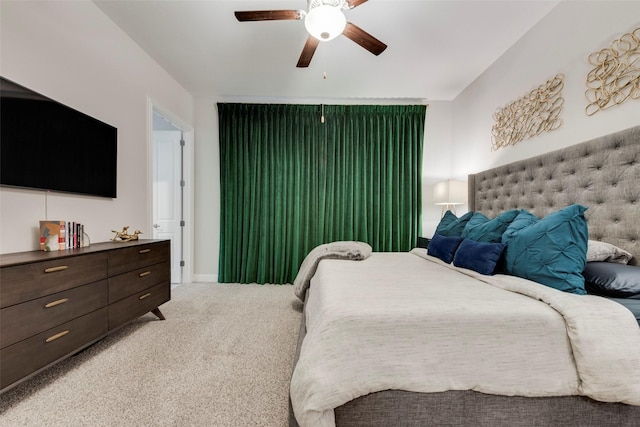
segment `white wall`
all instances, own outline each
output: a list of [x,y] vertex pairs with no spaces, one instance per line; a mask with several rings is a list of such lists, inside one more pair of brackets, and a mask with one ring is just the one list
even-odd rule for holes
[[[441,217],[442,207],[434,205],[433,194],[433,184],[452,178],[452,172],[451,151],[453,142],[452,131],[453,103],[448,101],[430,102],[427,110],[423,150],[422,181],[422,236],[431,237]],[[467,209],[462,206],[456,212]]]
[[[117,127],[119,136],[119,166],[118,198],[114,200],[51,193],[46,199],[49,218],[74,219],[85,224],[94,242],[111,238],[110,230],[126,225],[151,232],[149,154],[147,136],[147,96],[187,123],[195,123],[195,197],[194,280],[215,280],[217,276],[219,241],[219,162],[216,99],[194,99],[90,2],[22,2],[0,1],[2,48],[0,52],[0,74],[17,82]],[[560,4],[454,101],[431,101],[427,110],[423,167],[423,235],[431,236],[440,216],[440,209],[432,204],[432,185],[441,180],[465,178],[467,174],[573,144],[618,130],[640,124],[640,101],[634,100],[590,117],[585,116],[584,79],[591,66],[586,61],[588,54],[609,45],[612,39],[639,26],[640,2],[581,2],[568,1]],[[495,152],[491,151],[492,114],[497,109],[530,91],[558,73],[565,74],[563,126],[558,130]],[[45,195],[41,192],[0,188],[0,253],[37,249],[37,222],[45,216]]]
[[[572,144],[640,123],[640,101],[634,101],[588,118],[584,114],[584,79],[589,67],[585,59],[592,51],[606,47],[612,39],[637,27],[640,16],[640,2],[582,2],[563,2],[501,58],[454,101],[430,101],[426,118],[423,165],[423,236],[431,236],[440,218],[440,208],[433,205],[432,188],[435,183],[448,178],[463,179],[470,173]],[[204,98],[195,100],[196,143],[195,148],[195,231],[194,280],[215,281],[217,277],[219,246],[219,222],[220,208],[218,132],[216,101],[233,102],[234,100]],[[496,109],[525,94],[559,72],[565,73],[565,96],[564,126],[557,131],[497,152],[491,152],[491,138],[492,114]],[[257,100],[254,102],[284,102],[281,100]],[[315,102],[319,100],[294,100],[298,103]],[[466,212],[466,206],[459,206],[458,213]]]
[[[592,68],[587,59],[590,54],[609,46],[612,41],[623,34],[631,32],[640,26],[640,1],[564,1],[555,8],[460,95],[454,100],[453,135],[454,145],[452,151],[453,159],[452,174],[458,177],[575,144],[640,124],[640,100],[631,100],[605,111],[601,111],[592,116],[586,116],[585,81],[587,74]],[[563,95],[565,103],[562,115],[563,123],[560,128],[509,147],[491,152],[491,129],[494,123],[492,116],[496,110],[525,95],[560,72],[565,76]]]
[[206,98],[197,98],[195,102],[196,141],[195,146],[195,208],[194,263],[193,281],[217,282],[220,239],[220,183],[218,117],[216,101]]
[[78,196],[29,190],[0,188],[0,253],[37,249],[37,225],[47,211],[49,219],[74,220],[83,223],[93,242],[104,241],[113,237],[111,232],[125,225],[141,230],[151,237],[151,186],[150,165],[148,96],[187,123],[193,123],[193,97],[172,78],[90,1],[20,2],[2,0],[0,4],[1,29],[0,75],[114,126],[118,128],[118,197],[114,199]]

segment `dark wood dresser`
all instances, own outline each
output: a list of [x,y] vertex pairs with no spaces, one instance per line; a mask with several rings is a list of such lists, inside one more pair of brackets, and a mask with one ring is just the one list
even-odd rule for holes
[[0,392],[4,392],[30,377],[85,348],[136,318],[150,311],[161,319],[165,319],[157,307],[170,300],[170,240],[140,240],[129,242],[108,242],[93,244],[89,247],[55,252],[33,251],[0,255]]

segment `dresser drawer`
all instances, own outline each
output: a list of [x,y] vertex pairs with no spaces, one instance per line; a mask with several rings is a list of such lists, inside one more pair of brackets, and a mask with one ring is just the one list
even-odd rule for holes
[[20,379],[79,349],[83,346],[105,335],[107,331],[107,309],[106,307],[54,328],[13,345],[0,349],[0,358],[2,362],[0,369],[0,388],[5,388]]
[[108,266],[108,270],[109,276],[113,276],[155,264],[170,260],[170,241],[162,241],[162,242],[146,244],[128,248],[124,248],[116,251],[109,251]]
[[117,301],[149,288],[157,284],[170,281],[170,270],[166,261],[162,263],[157,264],[109,278],[109,303],[113,303]]
[[109,330],[116,328],[156,308],[163,303],[169,301],[170,297],[170,284],[167,280],[167,282],[156,285],[151,288],[144,290],[113,304],[109,305]]
[[108,283],[106,279],[92,284],[82,286],[5,308],[0,311],[0,349],[39,333],[106,306],[108,302]]
[[78,256],[60,258],[54,260],[30,263],[2,268],[2,285],[0,307],[2,308],[38,298],[89,283],[95,282],[107,278],[107,253],[96,253]]

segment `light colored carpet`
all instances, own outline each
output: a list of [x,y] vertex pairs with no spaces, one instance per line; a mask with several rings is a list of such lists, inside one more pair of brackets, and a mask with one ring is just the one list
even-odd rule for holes
[[302,307],[289,285],[188,284],[172,289],[172,300],[161,306],[165,321],[148,314],[82,352],[0,396],[0,425],[29,426],[288,426],[288,392]]

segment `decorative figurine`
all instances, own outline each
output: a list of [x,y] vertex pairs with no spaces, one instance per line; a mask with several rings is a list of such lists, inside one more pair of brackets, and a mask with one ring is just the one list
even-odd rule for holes
[[128,234],[128,232],[129,226],[124,226],[122,230],[122,231],[111,230],[115,233],[115,236],[111,239],[112,241],[121,242],[126,242],[134,240],[138,240],[140,234],[144,234],[139,230],[134,230],[136,231],[132,235]]

